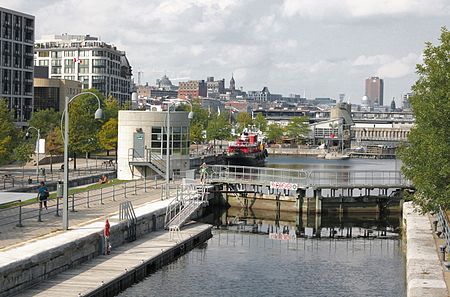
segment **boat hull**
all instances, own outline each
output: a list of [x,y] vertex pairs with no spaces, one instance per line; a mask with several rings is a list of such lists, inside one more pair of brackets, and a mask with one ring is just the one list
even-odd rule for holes
[[250,155],[238,154],[226,155],[225,157],[225,161],[227,165],[231,165],[252,166],[264,166],[266,157],[263,152],[258,154]]

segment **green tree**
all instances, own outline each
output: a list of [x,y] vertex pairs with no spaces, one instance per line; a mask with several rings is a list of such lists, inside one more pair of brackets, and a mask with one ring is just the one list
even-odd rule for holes
[[8,109],[6,100],[0,100],[0,165],[4,164],[8,162],[12,159],[12,153],[17,140],[18,130],[15,126],[13,120],[12,114]]
[[238,126],[239,130],[241,131],[245,128],[251,126],[253,122],[253,120],[250,114],[246,112],[239,112],[236,119]]
[[109,155],[109,150],[114,150],[116,153],[116,158],[117,156],[118,133],[118,122],[117,118],[110,118],[107,122],[103,124],[99,132],[98,133],[98,138],[100,145],[101,148],[107,150]]
[[228,139],[231,135],[231,126],[228,121],[228,114],[226,113],[223,113],[219,114],[215,114],[213,115],[208,123],[207,132],[207,139],[210,140],[223,140]]
[[283,128],[278,124],[275,123],[273,124],[268,125],[266,133],[267,138],[269,143],[278,143],[282,141],[283,133]]
[[264,132],[267,130],[267,126],[268,124],[266,119],[261,112],[259,112],[253,121],[255,126],[261,131]]
[[[76,168],[76,154],[86,154],[86,157],[89,153],[98,149],[99,147],[97,135],[102,123],[99,121],[95,120],[94,115],[98,107],[97,99],[93,96],[89,94],[83,94],[70,103],[69,109],[70,113],[69,120],[69,138],[70,150],[74,155],[74,168]],[[102,103],[104,99],[102,95],[95,89],[89,89],[88,91],[96,93]]]
[[[202,127],[203,131],[204,130],[208,127],[209,117],[208,111],[205,109],[203,109],[199,101],[194,100],[192,103],[192,109],[194,113],[194,116],[191,122],[191,125],[198,124]],[[190,106],[186,105],[184,110],[190,110]]]
[[31,157],[34,152],[34,146],[31,142],[22,141],[15,147],[13,152],[14,158],[17,161],[22,165],[22,178],[24,175],[24,167],[26,163],[32,160],[32,157]]
[[105,100],[104,101],[104,116],[106,121],[110,119],[111,118],[118,118],[118,114],[119,110],[125,109],[125,107],[120,105],[120,104],[117,99],[111,96],[110,96]]
[[36,127],[34,128],[40,129],[41,138],[45,138],[55,127],[60,126],[61,120],[61,113],[57,112],[53,109],[44,109],[46,110],[41,110],[33,113],[31,118],[28,122],[29,126]]
[[450,119],[450,33],[446,28],[442,28],[440,40],[442,44],[435,46],[427,41],[423,56],[423,64],[417,65],[416,70],[419,77],[412,89],[413,93],[411,100],[411,105],[417,121],[408,136],[409,144],[402,147],[400,151],[400,156],[403,162],[402,170],[406,177],[410,179],[416,188],[416,192],[413,198],[414,202],[420,207],[422,211],[435,210],[441,205],[446,210],[450,209],[450,139],[449,135]]
[[293,117],[288,124],[285,129],[286,133],[287,136],[294,139],[296,143],[299,143],[307,137],[308,135],[309,130],[308,119],[307,117]]

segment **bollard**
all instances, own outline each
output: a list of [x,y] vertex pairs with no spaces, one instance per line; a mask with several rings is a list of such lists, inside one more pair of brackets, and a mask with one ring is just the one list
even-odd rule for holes
[[87,208],[90,208],[89,201],[90,203],[90,194],[88,189],[87,194],[86,204]]
[[74,194],[72,194],[72,208],[71,212],[75,212],[74,198]]
[[440,245],[439,248],[441,261],[445,262],[446,246],[444,245]]
[[100,188],[100,202],[103,206],[104,203],[103,202],[103,190],[102,192],[103,188]]
[[20,203],[19,208],[19,220],[17,225],[15,226],[19,227],[23,227],[22,220],[22,206]]
[[433,231],[436,232],[437,230],[438,220],[434,220],[432,223],[433,227]]
[[56,212],[55,215],[57,217],[61,216],[59,214],[59,200],[60,198],[57,194]]
[[41,214],[42,208],[42,202],[39,203],[38,218],[38,222],[42,222]]

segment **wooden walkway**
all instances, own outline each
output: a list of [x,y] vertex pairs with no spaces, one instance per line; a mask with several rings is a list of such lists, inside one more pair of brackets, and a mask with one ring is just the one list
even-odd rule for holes
[[194,238],[201,236],[205,240],[210,238],[212,225],[195,223],[185,226],[181,231],[181,240],[178,236],[171,240],[170,235],[168,231],[158,231],[150,233],[146,236],[133,242],[113,249],[111,254],[98,257],[76,268],[64,272],[53,278],[46,280],[16,296],[92,296],[112,293],[117,290],[123,289],[133,284],[134,282],[144,278],[148,273],[160,266],[171,261],[202,241]]

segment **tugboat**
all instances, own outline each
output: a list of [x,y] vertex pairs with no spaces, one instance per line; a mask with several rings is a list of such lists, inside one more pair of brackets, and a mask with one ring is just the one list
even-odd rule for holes
[[265,159],[268,155],[264,142],[258,139],[258,134],[254,132],[250,132],[244,131],[235,141],[229,142],[226,156],[225,157],[226,164],[231,165],[254,166],[264,166]]

